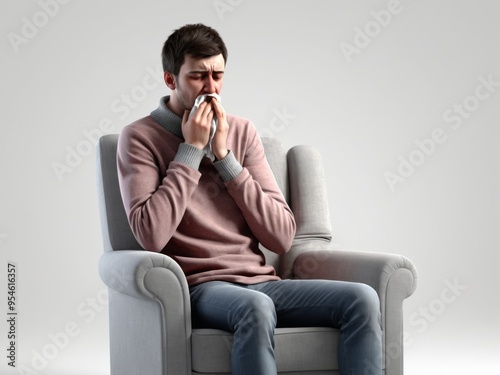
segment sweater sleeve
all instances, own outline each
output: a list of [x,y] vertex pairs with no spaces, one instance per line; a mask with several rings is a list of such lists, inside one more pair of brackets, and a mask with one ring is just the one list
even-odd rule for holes
[[[168,166],[166,174],[160,172],[160,164],[158,160],[156,146],[148,138],[132,127],[128,126],[123,129],[120,135],[118,143],[117,160],[118,174],[121,193],[125,208],[132,231],[140,244],[147,250],[161,252],[171,238],[183,217],[191,195],[198,185],[201,174],[188,163],[182,162],[183,159],[196,160],[197,156],[191,154],[197,150],[178,149],[183,153],[176,156],[178,160],[174,159]],[[160,175],[166,176],[160,180]],[[201,161],[203,153],[199,157]]]
[[245,154],[240,156],[242,160],[242,171],[234,178],[225,182],[226,188],[237,204],[250,228],[260,243],[269,250],[279,254],[287,252],[291,246],[296,230],[296,225],[292,211],[286,202],[267,161],[262,143],[254,126],[250,123],[246,137],[248,142],[245,148]]

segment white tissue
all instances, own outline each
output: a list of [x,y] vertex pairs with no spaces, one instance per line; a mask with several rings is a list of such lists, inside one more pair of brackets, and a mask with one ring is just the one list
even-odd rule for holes
[[[203,149],[207,157],[209,157],[212,161],[216,160],[212,150],[212,142],[218,122],[217,118],[215,116],[212,120],[211,125],[209,140],[207,144]],[[207,94],[201,95],[197,97],[190,113],[189,118],[197,111],[201,103],[205,101],[207,97],[212,97],[216,98],[220,103],[221,97],[215,93]]]

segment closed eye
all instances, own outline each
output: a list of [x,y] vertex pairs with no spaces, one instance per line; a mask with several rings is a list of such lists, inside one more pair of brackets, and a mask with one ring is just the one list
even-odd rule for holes
[[[189,75],[190,78],[194,80],[202,80],[207,78],[210,73],[208,72],[191,72]],[[212,79],[216,81],[218,81],[222,79],[224,75],[224,71],[214,71],[216,72],[212,72]]]
[[216,81],[221,80],[223,78],[224,74],[223,72],[214,72],[212,75],[213,79]]

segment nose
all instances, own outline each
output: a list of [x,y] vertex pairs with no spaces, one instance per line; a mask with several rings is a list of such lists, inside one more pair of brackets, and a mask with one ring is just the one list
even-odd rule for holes
[[212,93],[216,92],[216,83],[212,76],[210,75],[208,75],[205,80],[204,85],[205,91],[208,93]]

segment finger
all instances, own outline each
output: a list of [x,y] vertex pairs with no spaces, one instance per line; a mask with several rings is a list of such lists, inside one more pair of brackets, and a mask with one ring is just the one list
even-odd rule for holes
[[212,111],[213,109],[209,102],[203,102],[200,106],[198,111],[201,112],[201,116],[204,117],[213,117]]
[[213,100],[213,106],[215,113],[216,116],[219,120],[223,120],[224,118],[225,113],[224,110],[218,100]]
[[201,115],[202,115],[207,103],[205,102],[201,102],[198,107],[194,113],[194,117],[201,117]]
[[219,115],[220,113],[220,108],[219,104],[217,100],[212,100],[212,106],[216,114]]

